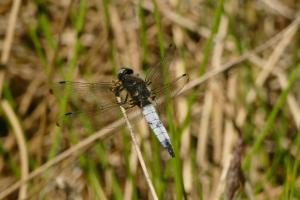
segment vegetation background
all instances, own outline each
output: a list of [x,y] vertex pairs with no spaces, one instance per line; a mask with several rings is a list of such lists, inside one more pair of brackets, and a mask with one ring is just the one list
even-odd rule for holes
[[[0,199],[152,199],[156,196],[160,199],[300,199],[300,178],[299,174],[300,144],[299,124],[300,120],[299,60],[300,54],[299,14],[300,4],[298,0],[213,0],[160,1],[156,0],[109,1],[105,0],[0,0],[0,39],[1,61],[0,76],[1,110],[0,123],[1,127],[0,164]],[[179,97],[167,103],[160,113],[168,130],[177,156],[172,160],[153,135],[137,111],[129,114],[145,162],[156,193],[150,191],[134,150],[129,133],[120,114],[117,122],[108,116],[101,116],[109,121],[94,130],[86,119],[76,120],[64,127],[57,126],[56,121],[71,108],[67,101],[72,93],[56,96],[49,93],[52,84],[59,80],[99,81],[113,77],[121,65],[131,66],[141,74],[161,59],[168,44],[175,44],[179,52],[173,62],[176,74],[187,73],[191,79]]]

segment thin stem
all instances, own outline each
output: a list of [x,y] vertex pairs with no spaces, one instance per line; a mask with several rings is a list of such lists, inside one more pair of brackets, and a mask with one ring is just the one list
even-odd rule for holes
[[[149,187],[154,200],[158,200],[158,197],[156,193],[153,185],[151,180],[147,169],[141,152],[139,148],[139,146],[136,139],[134,131],[131,125],[125,110],[121,105],[120,108],[124,117],[128,128],[132,139],[133,143],[134,146],[140,163],[148,185]],[[117,97],[117,101],[120,103],[122,102],[120,98],[121,97]]]

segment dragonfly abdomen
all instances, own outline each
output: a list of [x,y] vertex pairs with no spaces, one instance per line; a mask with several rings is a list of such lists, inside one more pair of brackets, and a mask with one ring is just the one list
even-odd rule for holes
[[167,149],[169,153],[172,157],[175,157],[175,154],[172,147],[170,139],[168,135],[167,131],[159,118],[156,112],[155,107],[151,104],[145,105],[142,109],[143,114],[147,122],[163,147]]

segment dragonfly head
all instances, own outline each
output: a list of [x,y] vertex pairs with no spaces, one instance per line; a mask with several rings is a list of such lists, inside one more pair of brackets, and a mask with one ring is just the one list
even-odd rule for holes
[[124,78],[125,77],[129,75],[132,75],[134,72],[132,69],[124,67],[123,67],[119,70],[118,74],[118,78],[121,82]]

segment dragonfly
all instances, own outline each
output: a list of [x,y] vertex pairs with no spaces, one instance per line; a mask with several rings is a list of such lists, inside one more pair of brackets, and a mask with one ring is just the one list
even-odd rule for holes
[[[117,74],[117,80],[108,82],[91,82],[93,83],[70,81],[60,81],[56,84],[62,88],[70,87],[72,92],[79,93],[84,97],[88,94],[99,94],[95,100],[97,102],[96,106],[87,111],[74,111],[65,113],[64,116],[71,117],[83,113],[87,113],[92,116],[99,113],[105,116],[105,112],[110,111],[121,106],[128,110],[134,107],[141,109],[144,118],[152,130],[154,134],[162,146],[167,150],[171,157],[175,157],[174,150],[168,132],[160,119],[155,105],[155,101],[159,94],[163,94],[167,89],[174,91],[179,92],[189,80],[188,74],[183,74],[168,82],[163,84],[161,81],[162,79],[162,66],[166,66],[168,73],[170,70],[170,62],[174,54],[175,48],[174,46],[169,46],[164,57],[156,66],[151,69],[144,79],[139,76],[131,67],[121,67]],[[121,101],[117,101],[115,97],[120,97]],[[108,96],[111,98],[104,98]]]

